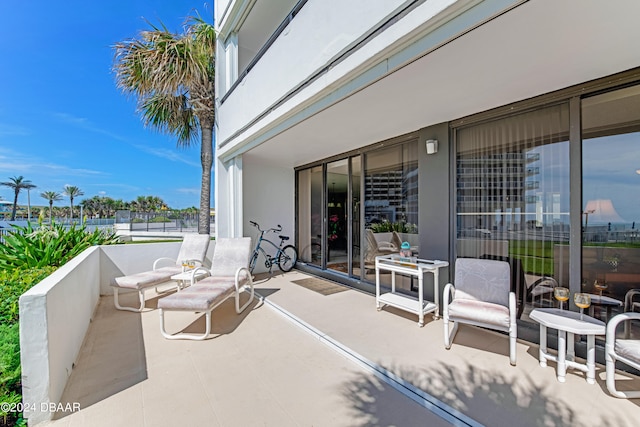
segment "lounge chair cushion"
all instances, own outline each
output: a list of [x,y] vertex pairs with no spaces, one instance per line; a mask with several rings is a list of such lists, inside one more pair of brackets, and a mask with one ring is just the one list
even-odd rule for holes
[[217,304],[231,295],[235,290],[234,280],[228,281],[220,281],[215,284],[205,284],[199,283],[184,290],[160,299],[158,302],[158,308],[172,310],[197,311],[208,311]]
[[121,288],[140,289],[155,286],[168,281],[171,280],[171,276],[181,273],[182,271],[181,267],[177,266],[170,266],[168,267],[163,267],[158,269],[115,278],[111,281],[111,286],[116,286]]
[[640,340],[632,340],[616,339],[615,342],[615,353],[622,357],[632,361],[640,365]]
[[501,329],[508,329],[510,325],[509,308],[502,305],[468,299],[455,299],[449,306],[449,320],[460,320],[466,323],[471,323],[480,322],[489,325],[494,325]]
[[[211,285],[233,283],[235,282],[235,276],[209,276],[199,281],[198,284],[203,285]],[[243,270],[239,276],[239,280],[238,287],[243,286],[248,283],[249,277],[247,273]]]

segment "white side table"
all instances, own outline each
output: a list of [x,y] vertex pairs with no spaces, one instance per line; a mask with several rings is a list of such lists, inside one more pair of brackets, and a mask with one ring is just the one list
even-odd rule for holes
[[[547,367],[547,360],[557,361],[557,378],[559,382],[565,382],[567,368],[579,369],[587,374],[587,381],[590,385],[595,383],[595,335],[605,335],[605,323],[590,316],[584,315],[582,321],[580,313],[553,308],[533,309],[529,317],[540,324],[540,339],[539,362],[542,367]],[[587,360],[586,364],[575,362],[574,341],[574,335],[587,335]],[[547,347],[547,327],[558,330],[558,351],[557,356],[549,353]]]
[[[181,290],[190,285],[191,281],[194,271],[193,269],[188,269],[184,271],[175,275],[171,276],[171,280],[177,281],[178,286],[178,290]],[[200,269],[195,273],[194,282],[206,276],[207,274],[206,270]]]
[[[379,312],[384,305],[389,305],[418,315],[418,323],[419,327],[424,326],[424,315],[428,313],[433,312],[434,319],[438,319],[439,299],[439,269],[450,264],[445,261],[420,259],[416,257],[402,257],[396,254],[379,256],[375,257],[376,273],[376,307]],[[396,273],[398,273],[418,278],[418,298],[396,292]],[[434,280],[434,302],[423,300],[423,281],[425,273],[432,273]],[[380,276],[380,271],[390,271],[392,275],[391,292],[381,293]]]

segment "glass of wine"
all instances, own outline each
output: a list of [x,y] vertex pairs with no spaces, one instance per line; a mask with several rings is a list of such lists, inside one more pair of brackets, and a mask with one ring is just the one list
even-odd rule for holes
[[596,279],[594,282],[594,288],[600,291],[600,296],[602,296],[604,289],[605,291],[608,287],[608,284],[605,282],[600,282]]
[[188,266],[189,266],[189,261],[187,260],[182,260],[181,264],[182,266],[182,271],[184,272],[186,271]]
[[575,293],[574,296],[574,303],[575,303],[577,307],[579,307],[581,311],[580,319],[583,320],[583,311],[590,306],[591,302],[591,300],[589,294],[583,293]]
[[563,303],[564,301],[568,301],[570,293],[569,289],[565,287],[555,287],[554,290],[554,296],[560,303],[560,308],[562,311],[563,307]]

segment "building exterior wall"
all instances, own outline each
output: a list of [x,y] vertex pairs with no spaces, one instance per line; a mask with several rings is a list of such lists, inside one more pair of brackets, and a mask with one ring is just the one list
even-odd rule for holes
[[[295,221],[294,217],[295,209],[293,196],[295,192],[294,187],[294,171],[290,168],[261,164],[245,164],[242,193],[243,197],[243,215],[244,219],[242,224],[245,235],[252,236],[254,245],[259,234],[256,228],[252,227],[248,221],[257,222],[262,229],[274,228],[278,225],[282,225],[282,233],[267,233],[264,237],[278,244],[280,244],[279,235],[289,236],[290,240],[284,244],[292,244],[295,240]],[[264,265],[264,259],[259,258],[255,272],[267,271]],[[264,248],[268,254],[275,255],[275,249],[266,244]],[[277,265],[273,268],[277,270]]]
[[[508,115],[516,102],[520,111],[539,108],[544,104],[563,101],[571,105],[573,118],[580,110],[580,87],[600,78],[613,88],[618,74],[640,67],[640,59],[634,52],[640,30],[632,16],[640,12],[640,3],[628,0],[618,0],[606,5],[599,1],[501,0],[470,1],[338,2],[308,0],[252,69],[219,98],[217,133],[219,163],[227,165],[242,158],[242,186],[228,186],[229,172],[223,166],[216,171],[220,180],[218,202],[232,202],[220,226],[246,235],[249,216],[259,216],[266,221],[279,221],[285,211],[297,212],[294,170],[313,165],[326,167],[329,163],[385,147],[408,135],[418,135],[419,235],[420,256],[454,261],[458,240],[478,237],[457,235],[457,221],[474,233],[492,233],[473,217],[456,216],[460,200],[473,204],[495,196],[495,190],[513,185],[509,195],[512,202],[519,198],[517,227],[504,232],[521,231],[524,224],[535,224],[525,214],[527,204],[536,200],[532,192],[539,183],[534,163],[541,159],[516,149],[498,154],[486,153],[483,164],[459,170],[454,132],[465,127],[468,116],[481,123],[485,115]],[[571,203],[573,240],[580,242],[580,178],[577,167],[572,167]],[[505,185],[497,167],[489,174],[480,173],[492,162],[503,164],[506,158],[518,172]],[[574,131],[571,136],[571,165],[580,163],[580,135]],[[271,201],[271,178],[288,190]],[[424,143],[429,139],[439,140],[438,153],[426,154]],[[573,251],[573,277],[579,276],[579,260]],[[492,210],[502,209],[497,197],[495,206],[484,213],[488,221]],[[328,198],[331,182],[324,182],[324,198]],[[465,241],[465,247],[481,248],[485,246]],[[504,253],[504,239],[499,239],[499,254]]]

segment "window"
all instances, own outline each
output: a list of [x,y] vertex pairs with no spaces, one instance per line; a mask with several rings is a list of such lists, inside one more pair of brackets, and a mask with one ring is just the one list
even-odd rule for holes
[[[365,278],[375,281],[375,256],[399,251],[401,242],[408,241],[417,255],[419,251],[418,242],[418,141],[414,140],[407,143],[373,151],[367,153],[365,158],[364,195],[364,218],[366,233],[364,246]],[[383,277],[384,282],[390,281]]]
[[640,204],[640,126],[640,85],[585,98],[582,102],[582,177],[583,185],[582,240],[582,291],[606,297],[598,301],[592,300],[594,314],[603,319],[610,317],[612,311],[623,310],[622,305],[629,290],[639,287],[640,279]]
[[547,281],[556,281],[568,287],[568,251],[570,224],[569,203],[569,109],[566,103],[455,130],[456,132],[456,257],[490,258],[508,261],[512,268],[512,288],[516,292],[521,310],[526,314],[534,305],[552,302],[552,297],[548,291],[549,287],[541,286],[533,292],[534,287]]

